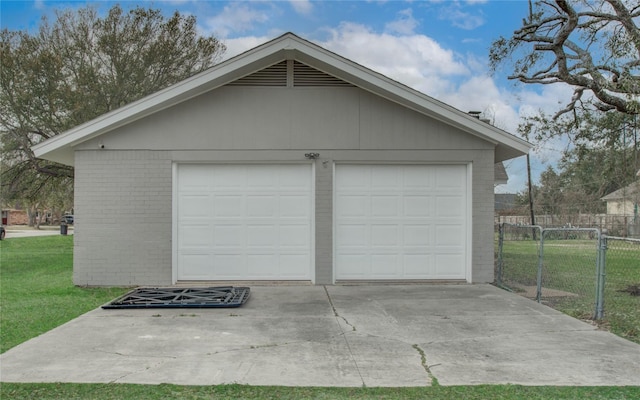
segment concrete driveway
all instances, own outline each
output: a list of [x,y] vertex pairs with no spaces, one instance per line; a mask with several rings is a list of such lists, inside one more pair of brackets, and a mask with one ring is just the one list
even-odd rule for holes
[[429,386],[436,379],[442,385],[465,385],[506,383],[529,385],[640,385],[640,346],[531,301],[488,285],[399,285],[390,286],[255,286],[249,300],[243,307],[234,309],[193,309],[95,310],[0,355],[0,380],[7,382],[101,382],[202,385],[233,383],[256,385],[321,386]]
[[[39,230],[32,227],[20,225],[18,226],[6,226],[6,239],[15,238],[26,237],[47,236],[51,236],[60,235],[60,227],[42,226]],[[73,226],[68,226],[68,235],[73,235]]]

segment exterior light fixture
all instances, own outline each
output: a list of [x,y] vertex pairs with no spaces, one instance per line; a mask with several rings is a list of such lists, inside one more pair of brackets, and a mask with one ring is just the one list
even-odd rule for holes
[[308,159],[316,159],[321,155],[318,153],[306,153],[304,156]]

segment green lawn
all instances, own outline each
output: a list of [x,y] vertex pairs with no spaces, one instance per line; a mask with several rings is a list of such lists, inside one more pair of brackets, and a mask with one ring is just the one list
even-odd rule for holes
[[123,288],[86,288],[74,287],[72,280],[73,236],[46,236],[45,237],[15,238],[0,241],[0,353],[5,351],[27,340],[52,329],[80,315],[101,305],[125,292]]
[[[568,295],[543,297],[542,302],[574,317],[584,319],[592,319],[595,313],[596,285],[596,240],[549,240],[545,239],[542,282],[544,288],[557,290]],[[619,242],[610,242],[606,255],[606,278],[604,302],[604,319],[596,322],[601,326],[620,336],[640,344],[640,296],[633,296],[623,290],[634,284],[640,284],[640,247]],[[537,281],[539,244],[531,240],[504,241],[502,285],[516,292],[521,291],[524,286],[535,286]]]
[[[491,385],[446,387],[440,386],[412,388],[366,388],[260,387],[240,385],[198,386],[109,384],[27,383],[1,383],[0,390],[1,399],[232,399],[509,399],[640,399],[640,387],[528,387],[513,385]],[[35,238],[14,238],[0,242],[0,340],[3,352],[16,345],[51,329],[122,294],[126,290],[121,288],[102,289],[74,287],[72,283],[72,237],[55,236]]]

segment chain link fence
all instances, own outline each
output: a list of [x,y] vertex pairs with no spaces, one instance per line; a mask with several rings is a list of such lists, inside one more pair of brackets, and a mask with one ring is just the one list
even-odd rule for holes
[[640,343],[640,240],[605,236],[598,229],[569,227],[559,228],[543,228],[539,226],[504,224],[498,226],[495,282],[498,286],[545,304],[580,319],[593,319],[620,335]]

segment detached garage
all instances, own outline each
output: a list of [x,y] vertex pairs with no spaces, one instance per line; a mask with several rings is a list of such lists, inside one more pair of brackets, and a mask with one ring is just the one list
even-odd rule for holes
[[531,147],[525,141],[289,33],[182,82],[34,146],[36,156],[75,166],[74,284],[82,285],[161,285],[241,281],[279,281],[313,283],[436,281],[485,282],[493,281],[493,193],[495,164],[525,154]]

